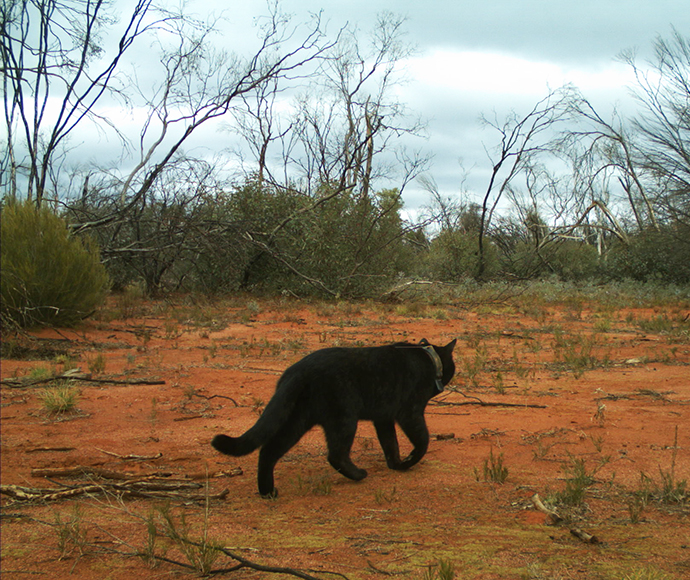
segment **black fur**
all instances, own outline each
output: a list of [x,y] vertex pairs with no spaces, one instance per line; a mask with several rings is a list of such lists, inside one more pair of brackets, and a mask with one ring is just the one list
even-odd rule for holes
[[[388,467],[397,470],[406,470],[420,461],[427,451],[429,439],[424,413],[428,401],[439,392],[436,369],[431,356],[419,344],[400,343],[379,347],[355,348],[327,348],[312,353],[288,368],[278,381],[275,393],[254,426],[240,437],[215,436],[211,445],[217,450],[232,457],[246,455],[260,447],[258,474],[259,493],[266,498],[276,496],[273,473],[276,462],[316,424],[324,429],[328,447],[328,462],[339,472],[353,480],[362,480],[368,473],[351,462],[350,453],[359,420],[373,421]],[[443,347],[433,346],[442,363],[441,383],[445,386],[453,377],[455,370],[452,354],[456,339]],[[396,422],[414,446],[407,458],[401,460],[395,426]]]

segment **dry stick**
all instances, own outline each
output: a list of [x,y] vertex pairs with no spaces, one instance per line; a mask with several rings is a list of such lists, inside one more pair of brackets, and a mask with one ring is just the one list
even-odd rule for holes
[[108,379],[86,378],[79,378],[78,380],[95,383],[105,383],[127,385],[163,385],[167,383],[163,380],[137,379],[124,380]]
[[[141,474],[135,474],[111,470],[97,467],[83,466],[59,468],[39,468],[33,469],[31,473],[32,477],[54,477],[85,476],[90,475],[100,477],[106,479],[112,479],[122,481],[143,481],[147,480],[169,478],[173,476],[172,472],[161,472],[155,471]],[[230,477],[242,475],[243,471],[239,466],[228,471],[220,471],[209,474],[209,477]],[[204,473],[193,473],[174,480],[181,482],[189,480],[196,480],[205,478]]]
[[222,395],[214,395],[208,396],[200,394],[195,392],[193,396],[195,396],[208,400],[210,400],[214,398],[221,398],[230,400],[235,406],[235,407],[239,407],[239,404],[231,397],[226,396]]
[[207,418],[202,414],[193,414],[195,415],[191,415],[179,417],[173,419],[174,422],[179,422],[184,421],[201,418]]
[[144,474],[134,474],[106,469],[97,467],[85,466],[75,466],[77,467],[59,468],[42,468],[32,469],[31,473],[32,477],[54,477],[77,476],[91,475],[101,477],[105,479],[126,480],[124,481],[142,479],[149,477],[167,477],[172,474],[169,472],[151,472]]
[[588,533],[578,528],[573,528],[569,530],[571,534],[582,541],[586,543],[595,544],[599,544],[600,540],[595,536]]
[[[247,568],[258,571],[296,576],[305,580],[321,580],[321,579],[296,569],[285,567],[266,566],[246,559],[222,547],[215,548],[230,558],[237,560],[238,564],[230,567],[213,569],[208,572],[208,576],[214,576],[232,573],[244,568]],[[197,568],[189,564],[172,559],[165,556],[155,555],[154,559],[188,569],[197,570]],[[202,544],[184,539],[185,543],[199,547],[203,547]],[[338,575],[347,580],[347,576],[340,573],[324,571],[325,574]]]
[[28,449],[25,451],[26,453],[43,452],[67,452],[77,449],[74,447],[37,447],[39,448]]
[[463,406],[472,405],[492,407],[510,407],[533,408],[538,408],[542,409],[549,408],[545,405],[533,404],[507,403],[488,402],[479,399],[476,401],[460,402],[438,401],[432,401],[431,404],[438,406]]
[[[531,500],[536,509],[546,514],[550,519],[552,524],[557,524],[563,521],[563,518],[555,511],[546,507],[541,500],[538,493],[536,493],[532,496]],[[570,528],[569,530],[570,534],[586,543],[593,544],[597,544],[601,543],[597,537],[579,528]]]
[[[222,547],[218,550],[240,563],[236,566],[227,569],[211,570],[210,575],[232,572],[246,567],[258,571],[291,575],[307,580],[321,580],[317,577],[295,569],[284,567],[279,567],[262,565],[251,561]],[[188,542],[194,545],[201,546],[195,542]]]
[[99,451],[105,454],[120,458],[121,459],[127,461],[148,461],[157,459],[161,458],[163,454],[159,451],[157,454],[150,456],[142,456],[133,454],[125,455],[125,456],[112,452],[107,451],[99,448],[95,448]]
[[402,574],[398,572],[392,572],[381,569],[377,567],[369,560],[367,560],[367,563],[370,568],[376,572],[387,576],[392,576],[398,574]]
[[532,496],[531,500],[536,509],[546,514],[554,525],[562,521],[563,519],[558,513],[553,510],[546,507],[542,502],[540,497],[538,493],[536,493]]
[[64,379],[75,380],[86,382],[111,384],[134,385],[158,385],[167,384],[162,380],[136,379],[123,380],[102,378],[103,379],[92,378],[89,374],[83,373],[71,373],[67,372],[47,378],[39,379],[32,379],[8,378],[1,380],[2,384],[12,388],[25,388]]
[[206,499],[224,499],[229,493],[228,487],[217,494],[206,494],[180,493],[175,489],[183,489],[182,485],[173,490],[167,489],[155,489],[161,485],[159,484],[147,489],[146,485],[142,490],[136,487],[147,482],[131,482],[122,484],[107,483],[97,484],[86,484],[65,490],[44,490],[13,485],[0,485],[0,494],[4,494],[22,501],[56,501],[86,494],[103,493],[119,493],[125,496],[152,498],[170,498],[191,501],[202,501]]

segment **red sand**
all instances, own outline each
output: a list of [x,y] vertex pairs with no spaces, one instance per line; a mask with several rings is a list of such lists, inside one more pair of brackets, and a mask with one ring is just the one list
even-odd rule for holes
[[[227,497],[204,506],[171,499],[173,514],[185,513],[193,539],[207,536],[255,563],[298,568],[328,579],[327,570],[353,578],[375,578],[397,573],[421,579],[427,567],[445,559],[453,563],[458,579],[541,578],[620,579],[642,567],[676,578],[690,578],[690,513],[687,491],[684,504],[652,501],[638,513],[629,509],[635,491],[660,488],[664,475],[676,488],[690,478],[690,336],[685,332],[645,333],[636,322],[658,316],[683,319],[676,308],[615,312],[547,306],[531,318],[510,307],[464,309],[249,301],[242,307],[149,304],[137,319],[89,321],[77,330],[41,331],[41,345],[65,348],[84,371],[100,352],[107,362],[102,377],[122,379],[163,379],[165,385],[80,384],[78,411],[62,416],[48,416],[38,395],[42,387],[2,388],[2,483],[44,488],[80,482],[74,478],[43,479],[31,476],[34,469],[86,466],[144,474],[165,472],[181,478],[241,469],[243,475],[210,477],[210,493],[229,488]],[[263,501],[256,492],[256,454],[234,460],[217,454],[208,444],[215,433],[240,434],[254,422],[284,368],[313,350],[331,345],[371,345],[406,339],[444,344],[453,337],[459,337],[453,388],[426,409],[433,440],[424,461],[407,473],[388,471],[371,425],[361,423],[352,458],[370,474],[357,484],[335,473],[326,462],[322,432],[312,431],[279,463],[275,473],[280,498]],[[147,540],[145,519],[166,501],[99,496],[23,507],[3,495],[3,513],[23,516],[2,519],[2,579],[32,577],[89,579],[170,578],[186,571],[162,561],[153,569],[141,559],[113,553],[141,551]],[[580,508],[558,507],[570,520],[558,526],[547,525],[545,515],[533,509],[530,498],[537,492],[545,500],[564,490],[568,469],[579,459],[594,479]],[[2,360],[2,378],[27,375],[31,369],[61,367],[53,361]],[[77,513],[81,531],[67,541],[60,559],[58,518],[65,523]],[[504,484],[484,480],[491,454],[509,470]],[[577,526],[601,541],[588,545],[568,532]],[[158,459],[131,462],[111,454],[154,457]],[[244,570],[229,576],[266,577],[266,573]],[[486,402],[524,406],[475,406],[473,396]],[[173,546],[166,554],[173,560],[188,561]],[[220,558],[214,568],[230,567],[234,561]]]

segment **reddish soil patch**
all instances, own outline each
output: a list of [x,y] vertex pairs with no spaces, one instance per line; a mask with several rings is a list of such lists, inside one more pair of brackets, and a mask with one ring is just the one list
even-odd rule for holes
[[[690,477],[690,342],[687,309],[672,305],[649,309],[608,310],[597,305],[460,308],[247,301],[243,304],[194,306],[182,302],[143,305],[133,318],[108,320],[110,310],[76,330],[40,331],[39,347],[63,350],[84,372],[105,360],[105,369],[95,378],[163,380],[164,384],[119,384],[80,382],[77,410],[49,415],[39,395],[44,387],[2,386],[2,485],[61,490],[90,481],[102,485],[97,469],[175,480],[202,481],[209,473],[209,495],[229,489],[225,498],[205,501],[122,497],[114,490],[62,501],[24,502],[3,495],[2,579],[31,577],[96,579],[169,578],[186,570],[163,560],[154,567],[131,554],[145,550],[149,515],[161,526],[166,508],[180,527],[183,514],[192,539],[207,537],[256,564],[296,568],[320,577],[382,578],[392,574],[421,579],[430,565],[449,560],[459,579],[539,578],[620,579],[642,568],[649,577],[690,578],[690,504],[687,483]],[[256,492],[256,454],[234,460],[217,454],[208,444],[215,433],[239,434],[252,425],[283,370],[312,350],[333,345],[371,345],[406,339],[444,344],[453,337],[460,338],[456,352],[457,374],[449,389],[426,410],[433,439],[424,461],[405,474],[387,469],[372,427],[361,423],[353,454],[355,463],[368,470],[369,476],[358,484],[342,478],[326,464],[323,434],[313,430],[278,465],[275,476],[281,497],[263,501]],[[50,360],[2,360],[2,380],[61,370],[53,354]],[[554,526],[531,503],[535,492],[567,520]],[[92,467],[91,475],[36,477],[36,469]],[[159,537],[156,552],[172,560],[189,563],[174,542]],[[600,542],[589,545],[570,533],[575,527],[594,535]],[[572,495],[578,469],[585,494],[579,506]],[[238,563],[222,555],[212,568],[228,568]],[[266,577],[266,573],[245,569],[228,576]],[[496,483],[502,468],[508,469],[505,483]],[[479,400],[499,405],[477,406]]]

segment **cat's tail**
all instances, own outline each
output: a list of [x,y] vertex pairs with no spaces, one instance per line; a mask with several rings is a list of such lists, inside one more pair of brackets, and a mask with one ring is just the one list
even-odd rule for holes
[[280,377],[283,383],[266,406],[256,423],[240,437],[232,437],[222,434],[216,435],[210,444],[218,451],[229,456],[241,456],[249,454],[267,442],[288,420],[295,406],[295,391],[298,387],[295,380],[284,381],[285,377]]

